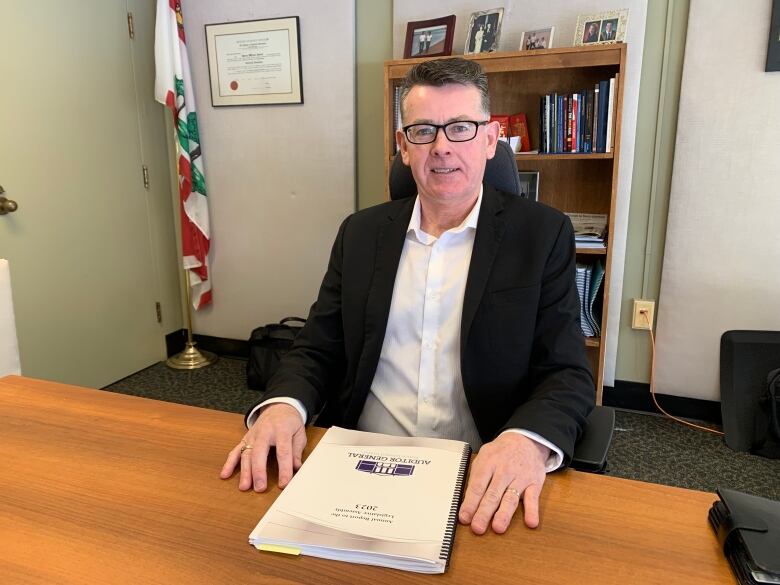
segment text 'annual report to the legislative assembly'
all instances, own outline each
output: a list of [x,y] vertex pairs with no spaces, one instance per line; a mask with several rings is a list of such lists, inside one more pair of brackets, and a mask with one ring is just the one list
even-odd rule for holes
[[300,469],[250,534],[249,542],[262,550],[289,550],[307,555],[356,563],[375,565],[425,573],[444,573],[451,553],[459,506],[471,450],[467,443],[444,439],[391,436],[332,427],[327,431]]

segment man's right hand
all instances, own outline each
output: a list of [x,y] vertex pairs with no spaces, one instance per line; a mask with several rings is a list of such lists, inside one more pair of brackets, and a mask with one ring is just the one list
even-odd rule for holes
[[265,407],[255,422],[237,446],[231,450],[220,473],[221,479],[228,479],[240,463],[239,490],[246,491],[253,487],[255,491],[260,492],[267,490],[267,461],[271,447],[275,448],[278,467],[278,486],[283,489],[292,478],[293,474],[302,465],[302,454],[307,442],[305,426],[296,408],[284,403],[274,403]]

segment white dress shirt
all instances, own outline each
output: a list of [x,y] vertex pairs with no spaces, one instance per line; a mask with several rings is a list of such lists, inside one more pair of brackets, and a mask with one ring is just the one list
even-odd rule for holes
[[[466,441],[477,451],[482,443],[465,396],[460,367],[460,339],[462,307],[482,196],[482,191],[471,211],[461,224],[444,232],[437,238],[422,231],[420,200],[416,200],[404,243],[396,276],[387,326],[378,364],[367,399],[357,425],[359,430],[404,436],[439,437]],[[511,429],[504,432],[518,432],[552,449],[545,468],[548,472],[558,468],[563,460],[562,450],[537,434],[523,429]],[[248,422],[252,424],[260,408],[274,402],[284,402],[296,407],[305,422],[307,413],[301,402],[295,399],[279,398],[260,403],[250,416]]]

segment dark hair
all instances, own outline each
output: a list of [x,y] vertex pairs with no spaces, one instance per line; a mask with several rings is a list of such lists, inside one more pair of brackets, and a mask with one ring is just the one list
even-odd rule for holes
[[450,84],[457,84],[474,87],[479,91],[481,98],[481,105],[485,115],[490,115],[490,102],[487,77],[478,62],[462,58],[428,60],[420,63],[410,69],[404,78],[400,87],[400,96],[401,116],[404,117],[404,105],[406,98],[413,87],[418,85],[440,87]]

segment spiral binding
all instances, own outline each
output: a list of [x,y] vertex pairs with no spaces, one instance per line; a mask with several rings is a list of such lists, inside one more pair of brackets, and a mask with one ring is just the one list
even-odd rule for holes
[[439,559],[446,561],[445,568],[449,564],[449,560],[451,555],[455,529],[458,524],[458,511],[463,495],[464,482],[470,460],[471,452],[471,448],[469,444],[465,444],[463,450],[451,506],[440,552]]

